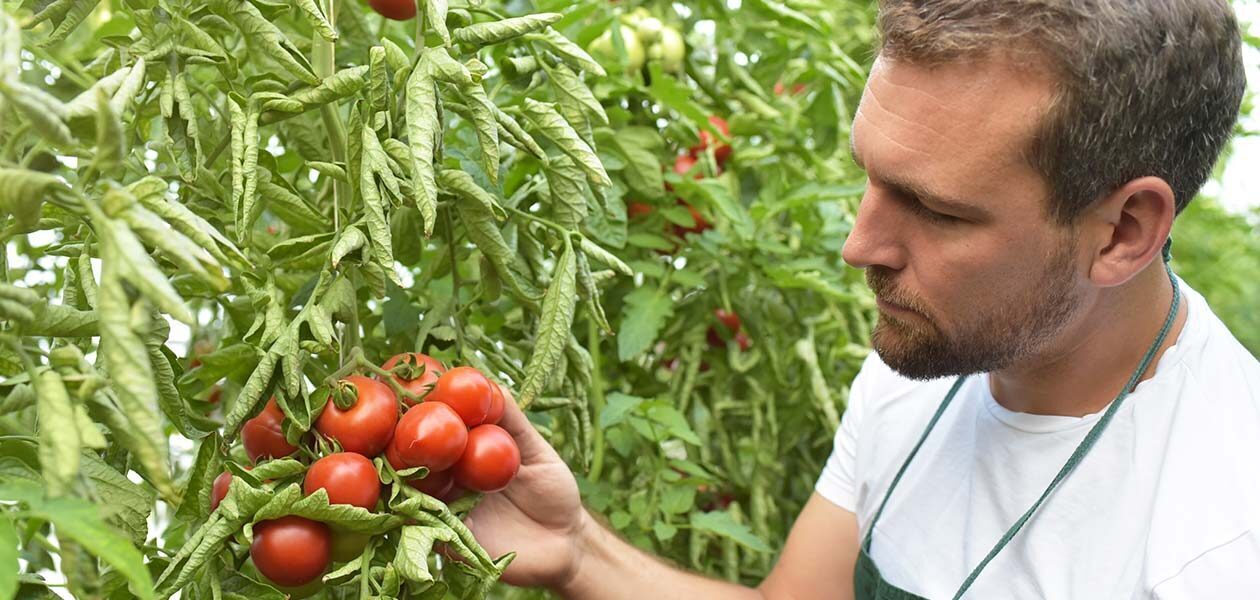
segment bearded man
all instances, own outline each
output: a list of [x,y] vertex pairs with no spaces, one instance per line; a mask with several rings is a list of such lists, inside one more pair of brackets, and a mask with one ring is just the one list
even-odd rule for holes
[[853,158],[870,180],[842,258],[863,271],[878,300],[879,321],[871,339],[874,349],[857,378],[829,461],[769,577],[756,589],[706,579],[659,562],[620,540],[582,508],[572,473],[513,405],[504,419],[524,453],[520,477],[502,494],[489,497],[470,515],[469,525],[491,553],[519,552],[504,577],[510,584],[547,586],[566,598],[807,600],[841,598],[1260,599],[1260,365],[1216,317],[1202,297],[1167,266],[1173,222],[1203,185],[1234,127],[1245,85],[1237,21],[1226,0],[882,0],[879,19],[881,45],[852,128]]

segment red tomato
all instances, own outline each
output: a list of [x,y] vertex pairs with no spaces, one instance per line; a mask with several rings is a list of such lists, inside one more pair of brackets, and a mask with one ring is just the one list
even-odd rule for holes
[[250,550],[250,555],[259,572],[271,581],[282,586],[294,587],[303,585],[321,576],[330,563],[331,535],[326,524],[295,516],[285,516],[277,519],[260,522],[254,525],[254,537]]
[[408,481],[409,485],[427,495],[441,499],[450,492],[454,484],[452,471],[448,470],[444,471],[430,471],[426,477],[419,479],[415,479]]
[[[382,370],[391,371],[400,363],[412,366],[413,373],[419,372],[419,375],[412,379],[405,379],[401,376],[396,374],[395,379],[404,389],[422,398],[430,391],[440,376],[446,369],[440,361],[422,353],[404,353],[393,356],[382,365]],[[408,400],[409,405],[415,403]]]
[[450,406],[436,402],[425,402],[409,408],[396,427],[392,444],[405,468],[424,466],[433,471],[443,471],[455,464],[463,453],[468,439],[468,430],[464,422]]
[[469,428],[482,424],[490,410],[492,402],[492,383],[475,368],[463,366],[451,369],[440,376],[434,389],[428,399],[446,404],[455,410]]
[[[697,161],[696,158],[690,155],[685,154],[677,157],[675,161],[673,169],[676,174],[681,175],[685,175],[693,169]],[[698,173],[694,178],[697,179],[701,178]]]
[[505,410],[506,399],[512,396],[501,384],[493,383],[492,388],[492,400],[491,407],[484,422],[490,424],[498,424],[502,418]]
[[714,310],[715,317],[729,330],[734,333],[741,331],[741,320],[737,313],[720,308]]
[[[699,143],[690,149],[691,155],[696,156],[703,152],[710,146],[714,146],[714,158],[719,166],[724,166],[730,155],[732,150],[731,146],[706,130],[702,129],[699,133]],[[711,115],[708,120],[724,137],[729,138],[730,134],[729,126],[725,120],[715,115]]]
[[354,405],[346,410],[340,410],[330,397],[315,426],[316,430],[326,437],[337,440],[345,451],[358,453],[368,457],[380,454],[389,442],[394,428],[398,420],[398,409],[397,400],[391,389],[384,383],[358,375],[352,375],[342,380],[355,388],[358,396]]
[[468,443],[463,455],[453,468],[456,483],[461,487],[485,493],[497,492],[507,487],[519,470],[521,458],[519,448],[510,434],[500,426],[487,424],[472,429],[468,434]]
[[693,219],[694,225],[690,227],[684,227],[676,224],[673,228],[675,235],[682,237],[689,233],[700,234],[706,230],[711,228],[712,226],[696,208],[680,199],[676,202],[686,207]]
[[736,334],[734,339],[738,345],[741,351],[747,351],[751,346],[751,341],[744,332],[741,331]]
[[307,496],[320,489],[326,489],[330,504],[348,504],[371,510],[375,508],[380,495],[380,483],[372,461],[359,454],[348,452],[343,452],[328,455],[314,462],[305,475],[303,490]]
[[402,21],[411,19],[416,15],[416,3],[412,0],[368,0],[370,7],[379,14],[389,19]]
[[646,203],[635,201],[631,201],[627,207],[627,216],[631,219],[635,219],[649,215],[654,209],[652,205]]
[[211,511],[215,511],[226,496],[228,492],[232,476],[229,471],[223,471],[214,481],[212,486],[211,503]]
[[279,458],[288,456],[297,451],[297,447],[286,441],[281,425],[285,417],[276,403],[275,399],[271,397],[260,414],[246,421],[241,430],[241,437],[247,454],[255,464],[263,457],[271,458]]
[[222,387],[218,384],[214,384],[211,388],[211,390],[207,398],[207,401],[213,404],[219,403],[221,399]]

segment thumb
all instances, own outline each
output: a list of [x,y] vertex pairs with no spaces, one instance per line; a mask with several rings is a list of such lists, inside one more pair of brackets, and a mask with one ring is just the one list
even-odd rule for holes
[[506,387],[500,386],[505,400],[504,414],[499,424],[514,438],[520,450],[523,464],[532,464],[552,460],[559,460],[558,454],[534,427],[525,414],[518,406],[514,397]]

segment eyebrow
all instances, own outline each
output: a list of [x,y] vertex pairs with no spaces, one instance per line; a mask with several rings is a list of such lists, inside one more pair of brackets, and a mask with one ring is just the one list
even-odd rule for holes
[[[881,176],[879,179],[882,184],[892,189],[899,194],[962,216],[987,219],[990,215],[987,211],[968,202],[944,196],[927,189],[917,183],[897,178]],[[865,173],[866,169],[857,151],[852,138],[849,139],[849,146],[852,160]]]

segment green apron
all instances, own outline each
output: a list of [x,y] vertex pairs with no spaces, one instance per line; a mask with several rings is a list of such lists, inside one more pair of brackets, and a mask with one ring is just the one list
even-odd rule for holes
[[[954,595],[954,600],[961,598],[983,569],[1011,540],[1056,487],[1081,461],[1093,446],[1126,398],[1139,382],[1171,328],[1176,316],[1181,298],[1180,289],[1169,265],[1171,258],[1171,237],[1163,248],[1164,266],[1173,285],[1174,295],[1169,313],[1159,333],[1124,388],[1085,437],[1038,500],[1016,521],[986,556],[973,570]],[[885,580],[871,557],[872,534],[881,514],[898,483],[929,434],[965,381],[966,375],[957,379],[895,476],[880,505],[862,542],[854,574],[855,600],[927,600],[922,597],[898,588]]]

